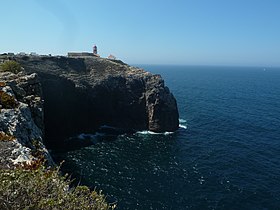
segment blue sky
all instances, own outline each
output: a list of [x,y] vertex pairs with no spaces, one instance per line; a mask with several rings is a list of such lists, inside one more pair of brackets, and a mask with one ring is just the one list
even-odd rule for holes
[[99,54],[105,58],[111,53],[129,64],[176,64],[199,65],[233,65],[280,66],[280,0],[142,0],[138,1],[134,0],[12,0],[6,1],[2,0],[0,14],[1,19],[0,52],[36,52],[42,54],[56,54],[65,55],[69,51],[92,51],[93,43],[98,46]]

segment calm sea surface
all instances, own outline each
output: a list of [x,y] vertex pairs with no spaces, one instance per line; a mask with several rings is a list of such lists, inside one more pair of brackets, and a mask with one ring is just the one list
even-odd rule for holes
[[170,66],[140,66],[151,72],[161,74],[166,83],[177,99],[180,115],[180,129],[175,133],[158,135],[145,132],[114,137],[101,134],[89,134],[80,136],[80,141],[86,140],[91,141],[92,145],[74,150],[54,151],[57,161],[65,160],[63,170],[72,172],[77,181],[102,190],[108,196],[108,200],[117,202],[119,209],[172,209],[176,210],[187,209],[280,209],[280,68],[212,67]]

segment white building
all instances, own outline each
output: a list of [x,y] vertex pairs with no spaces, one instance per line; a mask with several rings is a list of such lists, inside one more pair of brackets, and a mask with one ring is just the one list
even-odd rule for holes
[[116,57],[114,55],[110,54],[108,57],[108,59],[112,60],[116,60]]
[[24,56],[28,55],[24,52],[20,52],[20,53],[17,54],[23,56]]
[[40,56],[35,52],[31,52],[30,55],[31,56]]

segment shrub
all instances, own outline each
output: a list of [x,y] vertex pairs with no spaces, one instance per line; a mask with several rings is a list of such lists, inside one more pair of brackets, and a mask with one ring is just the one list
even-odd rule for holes
[[6,61],[0,65],[0,70],[6,72],[11,72],[16,74],[17,73],[21,71],[21,66],[18,62],[11,60],[10,61]]
[[0,141],[12,141],[16,139],[14,136],[9,135],[2,131],[0,131]]
[[11,109],[11,108],[15,108],[17,105],[18,104],[14,97],[1,90],[0,91],[0,105],[2,105],[2,108]]
[[71,183],[70,179],[65,176],[60,175],[59,169],[52,170],[48,170],[42,166],[34,170],[28,170],[24,167],[20,168],[4,170],[0,170],[0,210],[11,209],[34,209],[38,210],[65,209],[85,210],[90,209],[101,210],[114,209],[116,205],[111,205],[105,202],[105,196],[101,192],[91,191],[85,186],[78,186],[74,188],[68,188]]

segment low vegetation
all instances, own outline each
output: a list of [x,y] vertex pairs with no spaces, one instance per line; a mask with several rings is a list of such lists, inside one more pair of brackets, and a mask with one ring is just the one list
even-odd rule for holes
[[78,186],[74,188],[68,188],[71,183],[70,179],[65,176],[60,175],[59,169],[51,170],[47,170],[43,165],[33,164],[15,168],[17,169],[0,170],[0,209],[3,210],[33,209],[40,210],[65,209],[74,210],[85,210],[89,209],[100,210],[114,209],[115,205],[108,204],[105,200],[105,196],[100,192],[92,191],[86,186]]
[[15,73],[15,74],[21,71],[21,66],[18,62],[11,60],[7,61],[6,61],[0,65],[0,71],[9,72]]
[[16,108],[17,104],[18,104],[14,97],[5,92],[1,90],[0,91],[0,104],[2,107],[3,108],[9,109]]
[[16,139],[14,136],[9,135],[2,131],[0,131],[0,141],[12,141]]

